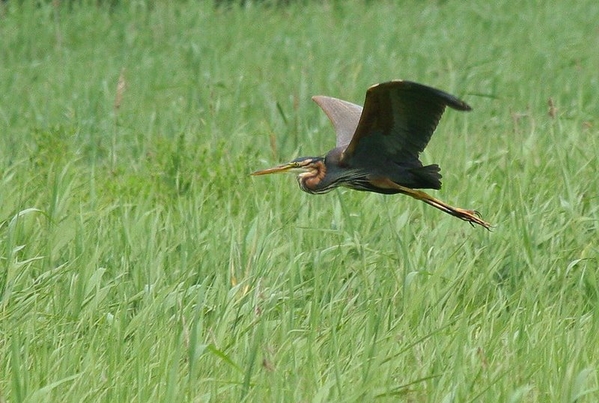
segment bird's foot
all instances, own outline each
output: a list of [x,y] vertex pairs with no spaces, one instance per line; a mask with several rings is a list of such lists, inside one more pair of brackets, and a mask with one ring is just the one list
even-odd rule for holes
[[468,222],[472,225],[477,224],[488,230],[491,230],[491,225],[480,218],[480,214],[474,210],[469,210],[451,206],[437,199],[422,191],[405,187],[394,182],[387,178],[380,178],[377,181],[370,181],[376,186],[383,189],[395,189],[402,193],[424,202],[444,212],[460,219]]
[[456,217],[468,222],[472,225],[477,224],[483,227],[488,230],[492,229],[490,224],[480,218],[480,215],[478,211],[465,209],[454,207],[452,207],[450,214]]

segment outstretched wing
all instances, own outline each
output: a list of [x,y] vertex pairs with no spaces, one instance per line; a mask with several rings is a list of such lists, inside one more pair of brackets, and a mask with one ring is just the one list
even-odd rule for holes
[[353,158],[372,158],[381,159],[385,157],[399,163],[403,160],[417,158],[427,145],[444,111],[446,106],[463,111],[471,110],[470,106],[453,96],[442,91],[423,85],[407,81],[396,80],[371,86],[367,91],[364,108],[352,139],[344,151],[340,162],[349,164]]
[[326,96],[315,96],[311,99],[317,103],[326,114],[333,125],[336,133],[336,147],[346,147],[350,142],[355,132],[362,113],[362,107],[358,105],[339,99]]

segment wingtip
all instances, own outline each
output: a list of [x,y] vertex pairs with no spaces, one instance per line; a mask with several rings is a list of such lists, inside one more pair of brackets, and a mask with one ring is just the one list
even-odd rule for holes
[[369,87],[367,91],[371,91],[377,88],[390,87],[400,85],[405,89],[408,90],[412,89],[423,90],[441,97],[445,100],[446,105],[456,110],[463,111],[472,111],[472,107],[462,100],[444,91],[437,88],[411,81],[400,79],[394,79],[389,81],[376,84]]
[[460,105],[461,107],[457,110],[466,111],[464,112],[469,112],[473,110],[473,108],[468,104],[463,101],[460,100]]
[[315,95],[311,97],[311,99],[312,101],[319,105],[324,101],[327,99],[331,98],[331,97],[324,95]]

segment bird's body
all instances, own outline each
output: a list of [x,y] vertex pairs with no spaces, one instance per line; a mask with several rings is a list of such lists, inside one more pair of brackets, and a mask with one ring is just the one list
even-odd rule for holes
[[336,147],[327,153],[325,157],[302,157],[283,165],[252,173],[258,175],[280,172],[300,170],[298,181],[301,189],[312,194],[325,193],[341,185],[356,190],[390,194],[402,193],[423,201],[445,212],[468,222],[478,224],[488,229],[490,225],[478,217],[476,212],[450,206],[417,189],[439,189],[441,185],[440,167],[435,164],[424,166],[419,159],[419,155],[427,145],[446,107],[464,111],[472,110],[466,103],[442,91],[412,82],[398,80],[371,86],[367,92],[364,108],[346,101],[324,96],[316,96],[312,99],[322,108],[333,124],[337,137]]

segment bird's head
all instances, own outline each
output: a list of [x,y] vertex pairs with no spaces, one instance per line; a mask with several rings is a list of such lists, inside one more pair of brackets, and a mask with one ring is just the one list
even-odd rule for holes
[[299,173],[298,180],[301,189],[309,193],[323,193],[318,186],[326,174],[326,168],[323,157],[300,157],[290,162],[266,169],[257,171],[250,174],[256,176],[277,173],[290,172]]

